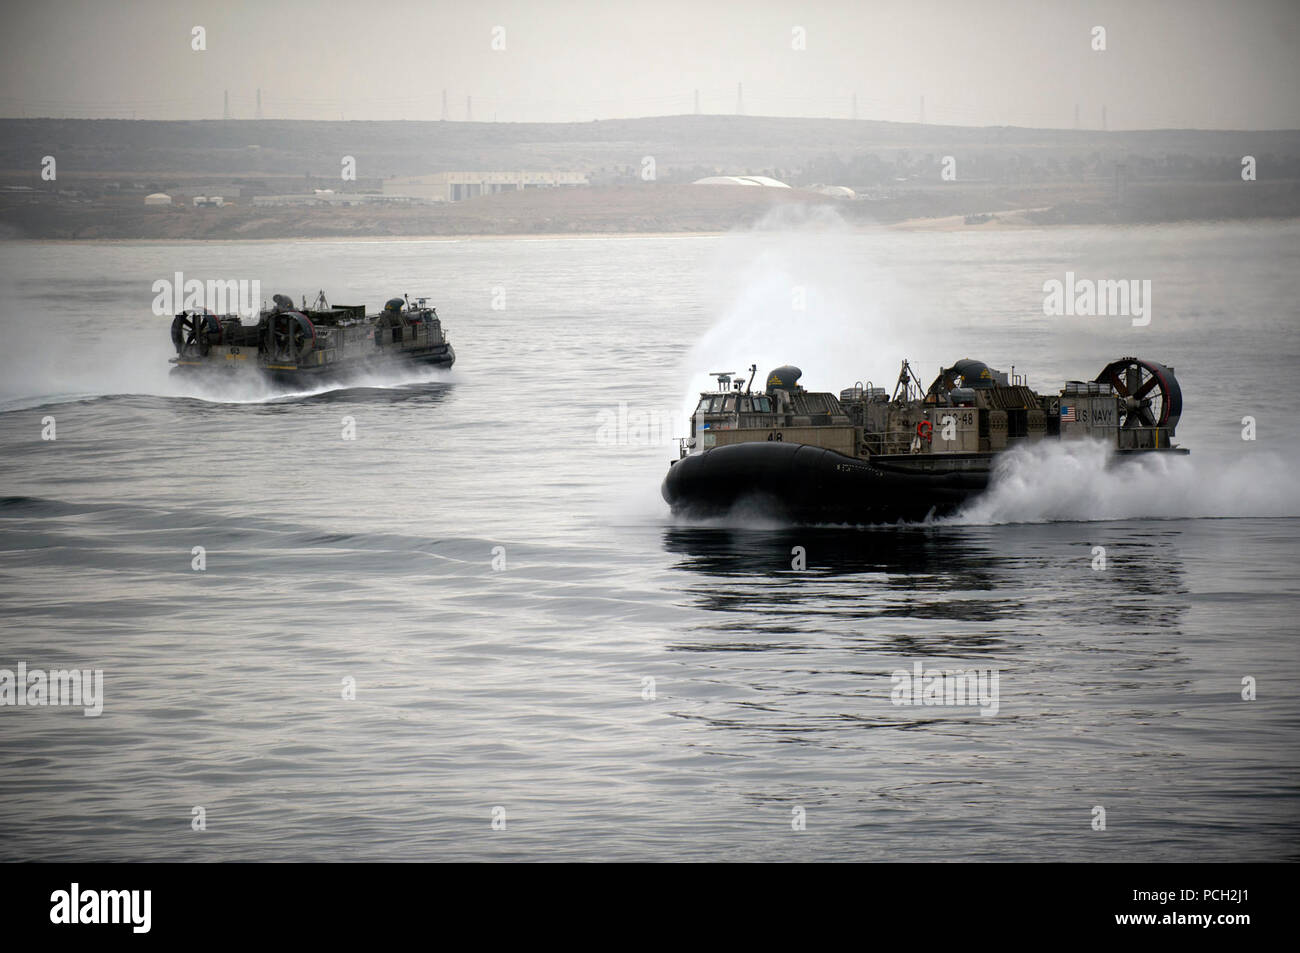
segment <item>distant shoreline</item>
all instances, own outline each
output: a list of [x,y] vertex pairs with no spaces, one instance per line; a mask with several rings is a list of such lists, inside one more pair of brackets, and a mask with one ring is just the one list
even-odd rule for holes
[[[680,116],[558,125],[397,122],[367,124],[364,155],[351,180],[341,177],[340,158],[358,152],[358,123],[323,121],[104,121],[0,120],[0,240],[145,241],[432,241],[715,235],[820,217],[842,219],[849,227],[942,230],[1280,219],[1300,216],[1300,129],[1260,132],[1180,130],[1120,132],[717,116]],[[453,199],[438,174],[496,175],[504,171],[581,175],[588,184],[483,192]],[[789,188],[701,183],[727,176],[766,177]],[[57,179],[45,180],[40,156],[57,157]],[[1258,179],[1244,175],[1243,157],[1258,157]],[[223,196],[223,206],[193,205],[198,197]],[[144,198],[159,193],[167,197],[147,206]],[[313,196],[332,195],[326,206]]]
[[[765,232],[780,233],[783,229],[759,229],[738,227],[730,230],[696,231],[622,231],[614,232],[482,234],[466,235],[354,236],[330,236],[316,237],[304,235],[263,238],[166,239],[162,238],[0,238],[0,245],[192,245],[308,243],[313,244],[451,244],[488,241],[591,241],[663,239],[716,238],[731,235],[753,235]],[[893,223],[847,225],[846,233],[929,232],[1003,232],[1035,230],[1168,228],[1186,226],[1229,225],[1277,225],[1300,224],[1300,216],[1244,219],[1192,219],[1156,222],[1039,224],[1018,220],[1006,221],[998,220],[966,225],[962,215],[930,218],[915,218]]]
[[707,231],[651,232],[619,231],[614,232],[559,233],[547,234],[522,233],[508,234],[373,236],[313,236],[303,235],[268,238],[222,238],[200,239],[132,238],[0,238],[0,244],[45,244],[68,245],[93,244],[168,245],[202,245],[225,244],[291,243],[381,244],[388,243],[431,243],[450,244],[474,241],[536,241],[634,239],[657,238],[665,239],[717,237],[732,233],[725,231]]

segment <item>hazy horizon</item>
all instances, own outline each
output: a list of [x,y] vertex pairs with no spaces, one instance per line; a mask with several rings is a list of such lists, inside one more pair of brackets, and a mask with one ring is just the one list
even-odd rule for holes
[[[569,122],[694,114],[721,115],[858,119],[968,126],[1075,127],[1101,129],[1118,131],[1146,129],[1269,130],[1300,128],[1300,5],[1274,0],[1238,5],[1213,0],[1039,4],[1017,0],[992,0],[974,6],[954,2],[812,3],[666,3],[615,9],[587,0],[532,6],[517,2],[421,3],[393,0],[366,5],[363,20],[353,4],[291,0],[237,9],[206,0],[180,6],[153,0],[96,4],[82,0],[56,0],[5,12],[0,117],[221,119],[228,90],[230,119],[255,119],[260,88],[264,119],[433,120],[444,118],[485,122]],[[194,27],[204,27],[206,50],[192,49]],[[1097,26],[1105,28],[1105,51],[1093,50]]]

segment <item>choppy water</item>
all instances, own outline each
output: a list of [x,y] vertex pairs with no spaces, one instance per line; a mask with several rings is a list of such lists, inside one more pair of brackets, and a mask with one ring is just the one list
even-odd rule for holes
[[[0,245],[0,375],[0,667],[103,669],[104,714],[61,708],[0,708],[0,840],[9,859],[481,859],[1232,860],[1300,857],[1300,678],[1295,399],[1298,226],[857,235],[824,224],[731,237],[455,242]],[[1116,471],[1084,449],[1010,461],[1001,486],[956,520],[933,526],[799,529],[759,520],[703,526],[674,523],[657,493],[693,391],[712,370],[799,363],[811,388],[891,381],[905,355],[928,376],[963,355],[1026,372],[1037,387],[1093,375],[1110,359],[1132,353],[1176,365],[1187,402],[1179,437],[1193,457]],[[203,391],[169,381],[167,320],[150,316],[151,284],[180,270],[193,277],[260,278],[264,289],[377,304],[396,293],[432,294],[460,359],[453,371],[304,395]],[[1065,273],[1152,279],[1155,316],[1145,329],[1118,318],[1044,318],[1041,284]],[[999,711],[891,704],[892,671],[923,667],[998,670]],[[1242,441],[1242,417],[1255,417],[1259,440]],[[190,829],[195,806],[206,809],[207,831]],[[191,569],[193,547],[206,548],[206,571]],[[1242,678],[1256,679],[1258,698],[1242,701]],[[42,440],[43,417],[55,418],[57,440]],[[791,569],[794,547],[806,550],[807,570]]]

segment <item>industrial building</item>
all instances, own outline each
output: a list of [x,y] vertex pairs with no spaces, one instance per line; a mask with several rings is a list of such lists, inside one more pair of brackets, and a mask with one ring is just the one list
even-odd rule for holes
[[369,205],[415,205],[426,204],[428,200],[418,196],[370,193],[338,192],[331,190],[317,190],[310,194],[285,194],[254,196],[251,203],[256,207],[287,206],[346,206]]
[[587,174],[579,172],[531,172],[483,171],[479,172],[444,172],[427,175],[386,179],[383,187],[386,194],[418,197],[433,202],[454,202],[485,195],[529,189],[565,186],[584,186],[589,184]]

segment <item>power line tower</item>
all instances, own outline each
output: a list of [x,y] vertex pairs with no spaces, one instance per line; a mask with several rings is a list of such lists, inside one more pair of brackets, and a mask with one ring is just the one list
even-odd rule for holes
[[263,115],[262,98],[262,92],[259,87],[256,92],[256,119],[261,121],[264,117]]
[[229,104],[229,93],[227,88],[224,93],[223,119],[228,120],[231,118]]
[[441,119],[445,121],[448,119],[448,108],[447,89],[442,89],[442,104]]
[[744,115],[743,100],[743,83],[737,83],[737,98],[736,115]]

